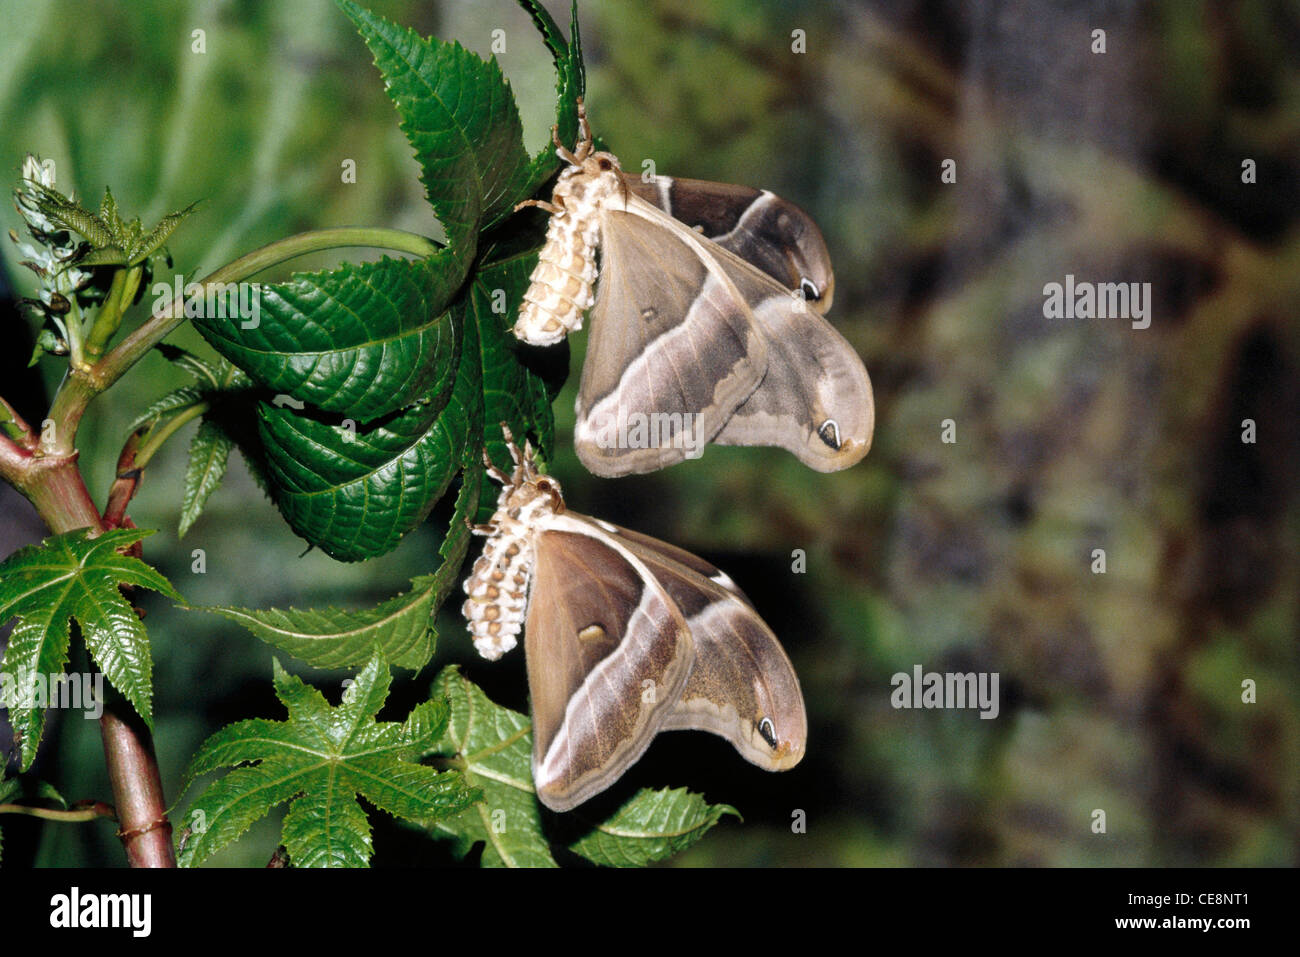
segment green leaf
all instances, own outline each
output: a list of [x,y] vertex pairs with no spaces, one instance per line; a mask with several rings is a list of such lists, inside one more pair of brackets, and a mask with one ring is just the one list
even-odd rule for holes
[[356,667],[367,662],[378,652],[395,665],[415,670],[423,667],[433,655],[435,640],[430,623],[437,606],[438,588],[434,575],[425,575],[412,580],[412,589],[369,609],[349,611],[334,608],[316,609],[273,609],[253,610],[235,607],[200,607],[192,609],[218,614],[243,625],[259,638],[315,667],[326,668]]
[[0,431],[9,439],[18,441],[25,440],[26,436],[25,430],[20,426],[17,414],[13,408],[0,396]]
[[159,421],[163,416],[190,408],[205,401],[204,392],[196,385],[187,385],[174,390],[155,401],[135,418],[128,427],[128,431],[134,431],[146,425]]
[[453,383],[459,344],[446,305],[464,278],[465,271],[442,256],[416,262],[385,257],[377,262],[344,266],[331,271],[297,275],[288,282],[262,286],[257,325],[247,329],[238,317],[195,316],[193,323],[215,349],[266,388],[360,422],[369,422],[419,401],[441,406]]
[[[201,406],[202,415],[198,431],[191,442],[184,485],[178,537],[182,537],[199,517],[207,500],[220,483],[225,474],[231,449],[237,446],[234,412],[242,408],[245,418],[251,417],[251,410],[246,401],[251,385],[250,378],[224,358],[211,362],[177,347],[161,344],[156,348],[168,361],[194,378],[194,384],[183,386],[155,401],[130,424],[132,432],[147,425],[151,427],[142,444],[158,429],[165,428],[162,419],[174,422],[173,417]],[[252,471],[257,476],[257,464],[244,449]]]
[[[460,467],[470,435],[470,413],[465,403],[475,401],[479,378],[471,351],[459,364],[457,383],[445,406],[417,405],[386,419],[351,429],[268,403],[260,404],[258,427],[277,506],[295,532],[339,560],[353,561],[384,554],[424,518],[449,487]],[[473,347],[467,330],[465,349]]]
[[[435,616],[448,594],[459,582],[459,574],[471,536],[465,519],[477,510],[480,482],[476,479],[463,483],[448,530],[439,551],[442,562],[436,574],[414,578],[411,591],[363,611],[275,609],[253,610],[234,607],[203,607],[193,609],[219,614],[243,625],[266,642],[318,668],[357,667],[367,662],[376,651],[398,666],[419,670],[432,658],[436,645]],[[483,471],[480,465],[466,470],[472,477]]]
[[226,471],[229,454],[235,444],[225,433],[217,422],[206,418],[201,423],[190,445],[184,484],[182,508],[179,524],[178,537],[182,537],[198,518],[208,498],[220,483]]
[[39,545],[22,548],[0,564],[0,623],[17,616],[0,674],[6,678],[3,691],[16,738],[21,740],[24,770],[34,758],[44,724],[44,708],[31,700],[32,679],[46,680],[63,672],[68,659],[70,619],[76,619],[89,652],[112,685],[127,698],[147,723],[151,724],[151,658],[146,629],[118,588],[125,583],[148,588],[183,602],[167,579],[140,560],[117,552],[154,532],[140,529],[119,529],[88,539],[84,529],[53,536]]
[[465,463],[476,466],[486,431],[495,462],[507,467],[510,460],[501,437],[499,422],[508,422],[517,437],[535,432],[544,457],[553,442],[553,419],[544,381],[521,365],[503,315],[492,311],[493,301],[518,301],[526,287],[535,253],[495,263],[478,271],[467,293],[453,304],[453,314],[464,335],[455,385],[445,406],[417,405],[389,419],[351,431],[285,407],[261,405],[260,431],[279,508],[296,532],[339,560],[358,560],[387,552],[429,512]]
[[468,267],[476,249],[476,237],[481,228],[510,213],[526,184],[529,160],[522,143],[522,127],[510,88],[494,58],[486,62],[457,43],[445,43],[420,37],[415,31],[392,23],[350,0],[340,0],[339,6],[351,18],[370,49],[401,119],[401,127],[415,152],[427,198],[444,227],[448,244]]
[[[514,99],[495,61],[484,61],[457,45],[427,40],[346,0],[339,0],[372,51],[421,167],[428,198],[446,231],[448,246],[422,262],[391,260],[296,278],[290,283],[264,288],[261,323],[247,331],[238,323],[195,320],[214,346],[266,387],[307,404],[303,409],[264,401],[258,408],[258,432],[268,484],[277,506],[296,533],[339,560],[355,561],[385,553],[426,516],[464,467],[474,470],[463,482],[482,483],[479,461],[486,437],[494,462],[509,465],[499,425],[506,421],[517,437],[532,435],[545,462],[553,441],[553,420],[546,383],[523,365],[509,326],[537,258],[534,250],[517,248],[535,224],[488,232],[557,167],[552,155],[543,168],[525,153]],[[532,11],[555,58],[563,92],[559,115],[574,131],[576,94],[583,81],[578,34],[568,45],[541,8]],[[495,497],[479,490],[478,518]]]
[[[577,98],[585,94],[585,74],[582,56],[576,0],[571,9],[571,39],[567,44],[561,30],[539,0],[519,0],[520,4],[532,16],[555,63],[557,74],[557,134],[562,142],[572,147],[578,137]],[[560,165],[553,142],[549,140],[531,161],[527,183],[523,191],[528,195],[536,193],[556,172]]]
[[111,193],[107,188],[98,214],[92,212],[62,194],[29,180],[40,212],[56,226],[78,233],[89,242],[91,248],[68,264],[80,266],[102,265],[117,266],[136,266],[159,249],[170,235],[196,208],[197,203],[166,216],[146,235],[138,218],[122,221]]
[[68,803],[61,793],[50,782],[28,775],[19,776],[0,780],[0,803],[50,804],[62,810],[68,809]]
[[736,809],[728,805],[710,805],[700,795],[681,789],[641,790],[608,819],[596,825],[586,834],[568,845],[571,851],[599,865],[619,867],[641,867],[667,858],[693,845],[727,813],[740,818]]
[[333,709],[318,691],[274,664],[275,692],[288,711],[287,721],[245,720],[214,733],[199,749],[186,772],[186,787],[198,776],[225,766],[236,769],[210,785],[189,808],[177,858],[184,867],[196,865],[236,838],[274,806],[290,803],[281,838],[295,867],[368,866],[372,850],[369,824],[356,796],[391,814],[415,821],[431,821],[463,811],[477,797],[456,771],[441,772],[414,762],[423,744],[438,732],[439,705],[417,709],[405,724],[373,720],[387,698],[390,682],[388,666],[376,655],[348,688],[339,707]]
[[[67,802],[52,784],[26,775],[10,778],[4,777],[4,767],[0,764],[0,804],[29,804],[44,803],[53,804],[60,809],[67,809]],[[0,830],[0,863],[3,863],[3,832]]]
[[454,666],[444,669],[435,681],[432,698],[448,700],[451,715],[446,732],[433,748],[433,753],[453,760],[456,766],[464,767],[465,781],[482,789],[482,800],[458,814],[433,824],[431,834],[452,838],[454,852],[459,856],[467,855],[476,843],[484,842],[482,865],[492,867],[552,867],[556,865],[542,830],[541,813],[532,784],[530,723],[527,717],[493,703]]
[[212,362],[182,348],[166,343],[160,343],[154,347],[159,353],[177,368],[192,376],[200,387],[221,389],[230,385],[230,376],[231,364],[223,359]]
[[[521,445],[524,436],[533,431],[539,445],[539,456],[546,461],[554,442],[554,423],[550,396],[543,378],[519,362],[516,342],[505,316],[493,311],[493,299],[497,290],[502,290],[509,301],[520,302],[538,255],[533,251],[494,262],[480,270],[470,291],[466,321],[479,329],[481,386],[483,404],[481,441],[477,445],[486,447],[494,463],[508,471],[512,462],[500,425],[506,422]],[[495,507],[496,489],[489,484],[492,493],[480,499],[480,520],[485,520]]]

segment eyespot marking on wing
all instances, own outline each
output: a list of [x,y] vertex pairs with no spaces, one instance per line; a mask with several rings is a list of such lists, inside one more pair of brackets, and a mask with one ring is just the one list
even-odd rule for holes
[[760,734],[769,745],[775,750],[778,748],[778,744],[773,723],[770,718],[765,717],[758,723],[758,730]]
[[600,624],[591,624],[581,630],[578,634],[578,640],[584,643],[589,643],[603,640],[606,636],[606,631]]
[[825,444],[832,449],[837,451],[841,448],[842,442],[838,423],[832,419],[827,419],[818,429],[818,435]]
[[821,292],[817,286],[811,279],[805,277],[801,279],[800,288],[802,294],[805,300],[815,302],[821,300]]

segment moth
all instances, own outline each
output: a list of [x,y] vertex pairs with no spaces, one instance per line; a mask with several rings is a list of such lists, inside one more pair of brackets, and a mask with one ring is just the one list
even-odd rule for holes
[[[572,152],[556,140],[557,154],[570,165],[561,172],[550,201],[525,200],[550,212],[546,240],[514,327],[515,336],[532,345],[550,345],[581,328],[584,310],[591,309],[591,328],[576,406],[575,446],[581,462],[595,474],[609,477],[655,470],[700,454],[704,443],[783,446],[815,470],[829,472],[852,466],[869,451],[874,423],[874,402],[868,373],[854,349],[823,316],[833,297],[834,278],[825,242],[815,223],[800,208],[767,192],[745,187],[658,176],[652,184],[623,172],[614,154],[595,150],[584,108],[579,101],[580,140]],[[596,247],[601,253],[597,288]]]
[[504,430],[515,466],[509,475],[488,463],[490,475],[503,485],[491,522],[473,529],[488,539],[465,584],[464,614],[478,653],[493,661],[514,647],[522,629],[533,718],[533,776],[538,797],[550,810],[568,811],[609,787],[640,758],[659,731],[703,729],[725,737],[748,761],[773,772],[795,766],[803,757],[808,727],[798,678],[779,641],[735,583],[710,563],[667,543],[566,509],[558,481],[536,471],[530,444],[520,453],[508,429]]

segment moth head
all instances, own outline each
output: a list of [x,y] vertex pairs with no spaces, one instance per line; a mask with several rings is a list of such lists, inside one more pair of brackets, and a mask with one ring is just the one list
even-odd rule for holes
[[592,176],[600,176],[611,173],[621,173],[621,166],[616,156],[608,151],[596,151],[587,156],[583,162],[583,172]]
[[501,427],[504,439],[513,462],[513,471],[508,474],[496,467],[484,448],[484,461],[490,475],[504,486],[498,502],[499,508],[513,510],[522,508],[544,499],[549,500],[540,506],[556,513],[564,510],[562,489],[558,480],[537,471],[534,448],[527,438],[521,451],[507,423],[502,422]]
[[532,490],[527,499],[531,501],[543,498],[549,499],[549,510],[555,513],[561,513],[565,507],[561,487],[558,481],[549,476],[540,475],[522,488]]

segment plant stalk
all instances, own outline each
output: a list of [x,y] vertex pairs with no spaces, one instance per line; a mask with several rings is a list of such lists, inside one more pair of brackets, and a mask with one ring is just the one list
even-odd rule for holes
[[100,721],[101,731],[110,779],[115,798],[119,825],[118,832],[131,867],[176,867],[172,839],[172,828],[167,816],[152,737],[142,720],[125,701],[107,703]]

